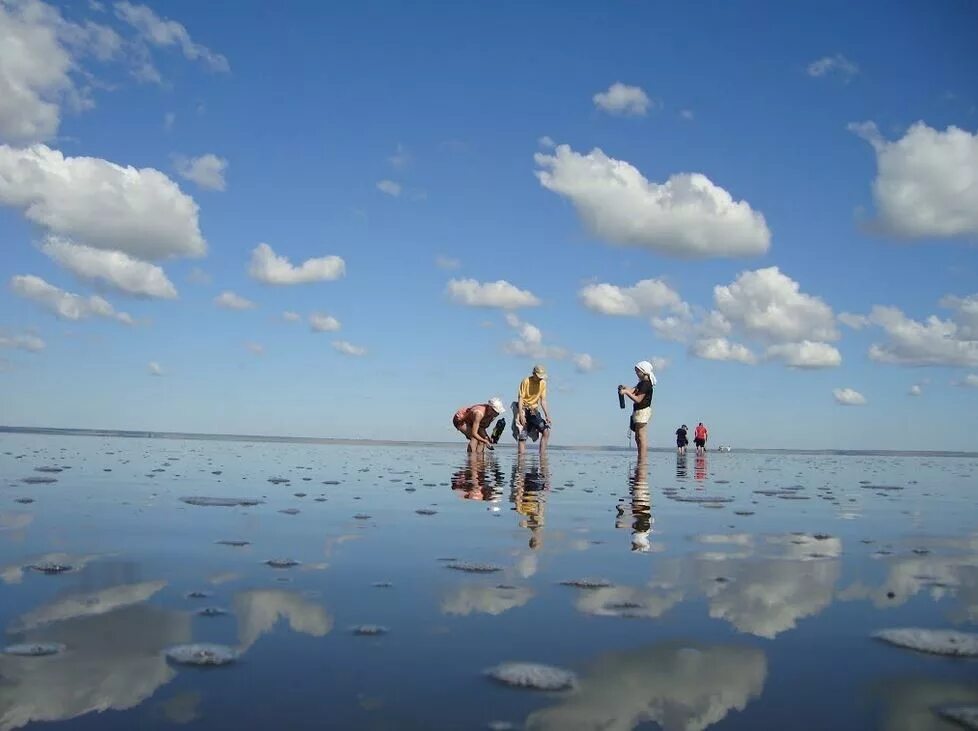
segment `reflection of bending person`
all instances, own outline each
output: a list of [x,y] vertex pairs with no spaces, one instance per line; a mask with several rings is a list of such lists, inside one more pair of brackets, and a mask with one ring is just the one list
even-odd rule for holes
[[480,501],[490,501],[499,495],[494,485],[490,484],[487,473],[491,471],[495,473],[497,485],[501,480],[502,476],[498,472],[498,466],[486,455],[469,453],[466,466],[455,472],[450,479],[451,489],[464,499]]
[[532,549],[538,549],[542,544],[544,520],[545,493],[549,488],[549,469],[546,454],[540,456],[538,466],[532,463],[527,470],[525,457],[520,453],[513,467],[510,500],[521,517],[519,527],[528,528],[531,534],[528,545]]
[[530,375],[522,381],[519,387],[517,401],[513,403],[514,415],[513,431],[518,443],[518,453],[525,451],[525,443],[528,437],[535,443],[539,437],[541,454],[546,449],[552,423],[549,413],[546,399],[547,395],[546,370],[543,365],[537,364]]
[[493,448],[486,430],[492,421],[505,410],[500,399],[492,397],[488,402],[461,408],[454,414],[452,423],[454,427],[468,439],[468,452],[471,453],[484,451],[485,447]]

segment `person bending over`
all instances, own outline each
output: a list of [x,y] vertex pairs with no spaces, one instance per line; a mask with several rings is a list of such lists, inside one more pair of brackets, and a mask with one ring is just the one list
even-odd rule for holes
[[455,428],[468,439],[468,453],[484,452],[486,446],[493,449],[487,430],[492,421],[504,411],[503,404],[499,398],[494,397],[483,403],[461,408],[454,414],[452,423]]

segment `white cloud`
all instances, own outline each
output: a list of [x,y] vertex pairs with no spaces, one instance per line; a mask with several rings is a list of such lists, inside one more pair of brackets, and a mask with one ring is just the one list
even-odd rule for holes
[[620,287],[605,283],[588,285],[581,289],[578,294],[585,307],[595,312],[606,315],[633,316],[646,313],[656,313],[669,309],[675,311],[685,311],[685,306],[678,293],[662,280],[656,279],[641,280],[631,287]]
[[671,362],[667,357],[653,356],[648,359],[653,366],[654,371],[658,373],[668,368]]
[[87,280],[102,281],[118,291],[133,295],[169,299],[177,298],[177,291],[160,266],[135,259],[122,252],[104,250],[76,244],[56,236],[49,236],[41,246],[41,250],[50,258],[79,277]]
[[822,77],[831,74],[836,74],[842,77],[845,81],[849,80],[859,72],[858,66],[847,58],[842,53],[838,53],[833,56],[826,56],[810,63],[807,69],[808,75],[812,77]]
[[683,315],[679,316],[671,315],[664,317],[653,317],[650,322],[655,333],[661,338],[676,342],[687,342],[692,334],[692,329],[694,325],[691,315]]
[[284,321],[295,322],[301,320],[301,315],[295,312],[289,311],[285,311],[282,316]]
[[921,396],[923,392],[920,384],[912,384],[908,392],[908,395],[916,397]]
[[438,268],[444,270],[455,270],[461,268],[461,263],[459,259],[442,256],[436,256],[435,263]]
[[394,169],[403,169],[409,165],[413,159],[409,150],[400,143],[398,143],[395,153],[387,159]]
[[691,353],[697,357],[710,360],[739,362],[745,364],[753,364],[757,362],[757,358],[750,349],[741,344],[732,342],[724,337],[698,339],[691,347]]
[[245,343],[245,348],[255,355],[263,355],[265,352],[265,347],[261,344],[249,341]]
[[540,147],[546,149],[553,149],[556,143],[554,141],[550,136],[545,135],[538,138],[537,142]]
[[245,298],[230,291],[224,291],[213,300],[216,305],[225,309],[242,310],[251,309],[255,307],[255,303]]
[[29,220],[55,233],[94,248],[122,251],[137,258],[153,260],[177,256],[203,256],[207,247],[199,229],[197,204],[163,173],[151,168],[123,167],[99,158],[63,156],[61,152],[41,145],[20,149],[2,145],[0,149],[0,203],[20,209]]
[[567,352],[564,348],[544,344],[542,331],[534,325],[523,321],[513,313],[506,313],[506,323],[517,332],[517,336],[504,345],[504,351],[511,355],[539,360],[552,359],[560,360],[567,357]]
[[446,291],[452,301],[465,306],[508,309],[537,306],[541,301],[529,291],[519,289],[505,280],[481,283],[474,279],[451,279],[448,284]]
[[397,182],[386,179],[379,181],[376,185],[377,189],[382,192],[393,197],[399,197],[402,191],[402,186]]
[[345,275],[345,261],[337,256],[328,256],[308,259],[299,266],[293,266],[287,257],[277,255],[267,243],[261,243],[253,250],[249,271],[251,277],[266,284],[287,285],[336,280]]
[[594,94],[592,100],[597,108],[616,116],[645,116],[649,108],[653,105],[651,100],[641,87],[626,85],[620,82],[615,82],[605,91]]
[[978,388],[978,374],[970,373],[965,375],[962,379],[954,382],[953,385],[960,387],[973,388]]
[[978,135],[951,125],[942,133],[921,122],[913,124],[902,138],[894,142],[884,140],[874,122],[850,123],[849,129],[868,141],[876,152],[878,172],[873,185],[873,195],[881,227],[886,233],[905,238],[938,238],[973,235],[978,234]]
[[308,319],[311,329],[317,332],[334,332],[341,329],[341,324],[336,318],[322,313],[311,313]]
[[12,278],[10,284],[14,293],[37,304],[64,319],[79,320],[95,316],[115,320],[128,325],[134,324],[132,317],[128,313],[116,311],[109,302],[98,296],[85,297],[64,291],[33,275],[17,275]]
[[692,121],[695,117],[694,112],[689,109],[684,109],[680,111],[680,116],[683,120],[688,121]]
[[173,129],[176,119],[176,114],[172,112],[167,112],[164,116],[164,131],[169,132]]
[[180,155],[174,156],[174,166],[180,176],[195,183],[200,187],[209,190],[222,191],[226,189],[225,173],[228,166],[228,161],[211,153],[207,153],[201,156],[192,158]]
[[680,173],[661,184],[647,180],[638,170],[627,162],[610,158],[597,148],[587,155],[578,154],[566,145],[559,145],[552,155],[537,153],[534,159],[540,168],[536,174],[542,186],[569,199],[586,227],[597,237],[621,245],[642,247],[662,254],[688,258],[745,256],[761,254],[769,249],[771,235],[763,216],[753,210],[747,202],[734,200],[730,194],[700,173]]
[[935,365],[969,367],[978,366],[978,340],[965,337],[969,328],[961,328],[954,320],[944,320],[932,315],[922,323],[908,317],[896,307],[874,306],[868,318],[869,322],[883,329],[888,339],[883,344],[875,343],[870,347],[869,357],[878,362],[915,366]]
[[366,355],[367,350],[361,346],[357,346],[343,340],[337,340],[332,342],[332,346],[339,352],[349,356],[358,357]]
[[178,22],[161,18],[151,9],[144,5],[135,5],[124,1],[115,3],[115,10],[117,17],[132,26],[146,43],[158,47],[178,47],[186,59],[193,61],[200,61],[211,71],[226,72],[231,69],[225,57],[192,40],[186,28]]
[[164,372],[161,366],[157,362],[153,361],[148,363],[148,369],[151,375],[156,376],[162,376]]
[[590,354],[584,353],[573,354],[571,359],[574,364],[577,371],[581,373],[591,373],[599,369],[600,365]]
[[971,340],[978,339],[978,293],[963,298],[952,295],[947,295],[940,300],[940,305],[955,312],[952,317],[959,328],[958,336]]
[[805,340],[800,342],[779,344],[768,347],[765,353],[765,358],[783,361],[788,367],[812,369],[836,367],[840,365],[842,360],[840,352],[832,345],[822,342],[814,342]]
[[833,390],[833,395],[838,404],[845,405],[865,405],[867,402],[866,398],[860,393],[850,388],[837,388]]
[[717,310],[730,322],[743,328],[749,335],[774,342],[786,342],[806,340],[833,340],[839,337],[832,309],[819,298],[801,293],[799,284],[775,267],[742,272],[731,285],[714,287],[714,298]]
[[838,314],[838,320],[847,326],[855,330],[860,330],[871,324],[867,316],[845,312]]
[[42,350],[47,346],[44,340],[37,336],[32,334],[6,335],[0,333],[0,347],[14,349],[24,350],[30,352],[38,352]]
[[57,134],[61,119],[61,105],[66,104],[78,112],[94,105],[87,95],[87,88],[78,88],[72,76],[80,72],[79,60],[87,54],[106,61],[116,54],[121,46],[121,39],[111,28],[89,21],[82,25],[67,22],[56,8],[35,0],[26,0],[22,2],[0,2],[0,139],[16,144],[28,144],[49,139]]

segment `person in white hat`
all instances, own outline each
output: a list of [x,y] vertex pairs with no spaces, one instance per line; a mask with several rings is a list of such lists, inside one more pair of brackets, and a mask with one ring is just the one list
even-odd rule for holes
[[630,422],[630,429],[635,433],[638,455],[641,460],[645,457],[647,450],[647,427],[652,415],[652,403],[654,387],[656,382],[652,364],[648,361],[641,361],[635,365],[634,370],[639,379],[637,385],[633,388],[629,388],[623,385],[618,386],[618,393],[633,402],[633,410]]
[[527,437],[536,442],[539,437],[541,454],[546,450],[552,424],[547,405],[547,369],[540,363],[533,367],[531,375],[524,379],[519,386],[517,399],[513,404],[513,432],[518,444],[518,454],[524,453]]
[[488,435],[487,430],[492,421],[503,413],[504,409],[502,401],[496,396],[483,403],[461,408],[454,414],[452,423],[455,428],[467,438],[468,442],[467,452],[471,453],[482,452],[487,445],[491,451],[493,448],[492,443]]

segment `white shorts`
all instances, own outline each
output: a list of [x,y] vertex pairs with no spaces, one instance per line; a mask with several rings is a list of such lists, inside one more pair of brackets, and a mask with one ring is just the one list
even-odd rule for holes
[[652,414],[652,406],[640,409],[633,412],[631,419],[631,425],[633,430],[638,426],[647,424],[651,420]]

